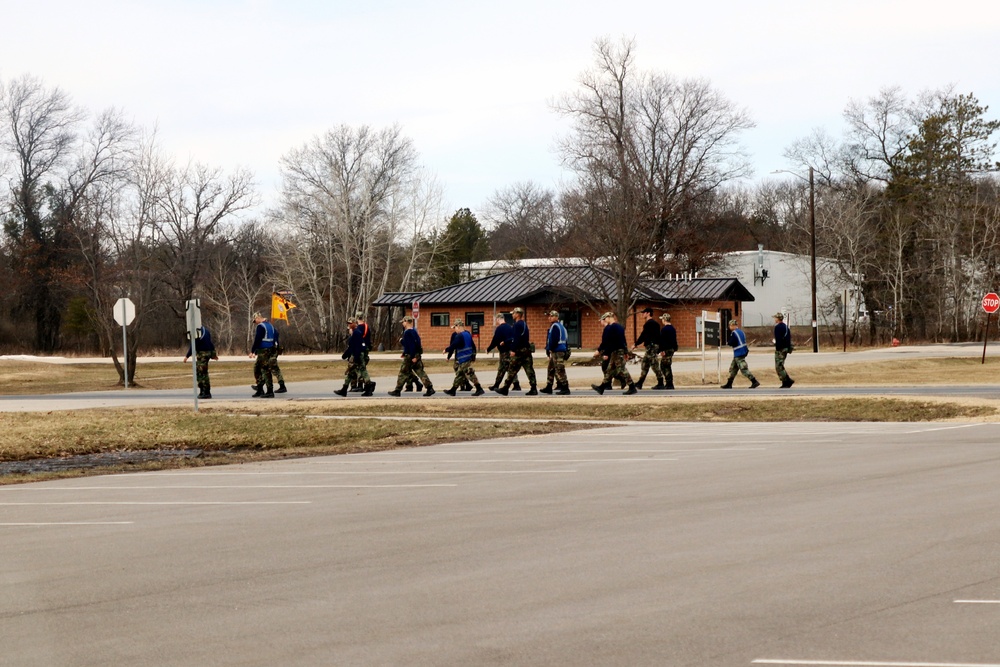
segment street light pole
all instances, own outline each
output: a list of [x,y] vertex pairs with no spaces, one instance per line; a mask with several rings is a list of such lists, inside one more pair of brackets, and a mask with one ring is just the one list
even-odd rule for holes
[[818,343],[818,324],[817,301],[817,275],[816,262],[817,258],[816,247],[815,202],[814,169],[810,166],[809,171],[810,207],[811,258],[811,294],[812,316],[813,346],[813,352],[817,354],[819,350]]

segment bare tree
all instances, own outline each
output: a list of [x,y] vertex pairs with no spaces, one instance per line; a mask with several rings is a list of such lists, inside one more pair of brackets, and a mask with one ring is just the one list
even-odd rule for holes
[[556,192],[541,187],[532,181],[517,183],[497,191],[488,200],[484,217],[491,226],[489,234],[491,256],[515,259],[527,257],[548,257],[559,254],[560,245],[565,233],[565,226],[559,210]]
[[589,259],[595,267],[607,269],[615,278],[617,297],[613,302],[618,316],[623,319],[639,294],[636,290],[641,275],[666,272],[666,257],[696,251],[686,245],[700,236],[683,232],[701,223],[690,211],[724,183],[749,174],[749,161],[737,142],[741,132],[754,126],[748,115],[702,80],[677,81],[665,73],[643,73],[635,66],[634,43],[625,39],[617,44],[603,38],[595,44],[595,67],[582,75],[579,90],[563,97],[555,106],[557,112],[573,120],[573,133],[559,144],[563,162],[577,174],[577,184],[565,194],[563,210],[572,228],[571,242],[574,253]]
[[416,223],[408,216],[422,207],[412,205],[419,174],[416,151],[398,126],[379,131],[367,127],[353,128],[341,125],[282,157],[281,205],[273,214],[284,232],[276,252],[308,313],[317,346],[329,350],[342,340],[345,316],[356,311],[364,312],[388,284],[401,233]]

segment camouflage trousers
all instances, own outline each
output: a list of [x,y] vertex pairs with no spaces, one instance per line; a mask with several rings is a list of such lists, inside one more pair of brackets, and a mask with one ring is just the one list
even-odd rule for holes
[[348,358],[348,365],[345,371],[344,378],[345,384],[358,384],[362,383],[367,384],[371,382],[369,374],[367,370],[367,363],[363,356],[358,359]]
[[648,344],[645,349],[645,353],[641,361],[641,372],[639,381],[643,383],[651,367],[654,372],[658,383],[662,385],[664,381],[659,353],[659,346],[656,344]]
[[463,383],[468,383],[474,386],[478,386],[479,382],[473,367],[474,361],[470,361],[462,363],[456,363],[455,377],[451,389],[456,391]]
[[552,387],[554,382],[556,387],[568,387],[568,380],[565,369],[566,352],[562,351],[553,351],[549,353],[547,372],[547,386]]
[[789,350],[787,349],[776,349],[774,357],[775,361],[775,369],[778,376],[782,382],[786,382],[789,378],[784,365]]
[[[365,383],[370,380],[363,380],[360,373],[356,373],[352,380],[350,382],[352,387],[359,388],[364,388]],[[367,366],[369,362],[369,353],[366,351],[362,353],[362,363],[367,373]]]
[[533,357],[530,348],[525,348],[516,351],[510,359],[507,371],[507,377],[504,384],[505,387],[509,387],[516,379],[517,373],[523,368],[530,385],[535,388],[537,381],[533,366]]
[[510,353],[499,349],[496,381],[494,382],[494,386],[501,386],[509,370],[511,362]]
[[663,377],[664,384],[668,387],[673,387],[672,360],[674,354],[674,350],[663,350],[661,354],[660,366]]
[[[271,386],[273,386],[273,381],[284,382],[281,372],[278,366],[278,354],[275,348],[270,349],[271,354],[269,363],[272,380]],[[264,361],[262,362],[259,350],[254,368],[255,384],[259,386],[266,386],[262,383],[266,380],[263,376]]]
[[755,378],[749,369],[745,357],[733,358],[729,369],[728,382],[731,383],[738,373],[742,373],[746,378],[753,382]]
[[273,388],[273,373],[277,358],[276,350],[273,348],[264,348],[256,350],[256,359],[254,368],[255,384],[259,387],[266,387],[270,392]]
[[196,353],[196,378],[198,387],[207,392],[210,390],[210,383],[208,366],[215,353],[210,351],[200,351]]
[[417,379],[428,389],[432,388],[432,384],[427,375],[423,366],[422,360],[418,355],[415,362],[411,356],[403,356],[400,369],[397,378],[397,383],[394,391],[400,391],[406,383],[413,381],[414,377]]
[[626,350],[614,350],[608,357],[608,362],[603,381],[604,386],[611,386],[612,380],[616,379],[629,385],[634,384],[626,366]]

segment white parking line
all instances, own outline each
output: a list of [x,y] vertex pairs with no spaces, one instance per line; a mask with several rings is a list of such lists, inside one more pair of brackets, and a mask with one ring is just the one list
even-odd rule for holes
[[245,505],[293,505],[312,504],[312,501],[163,501],[88,501],[54,502],[38,501],[40,502],[0,502],[0,506],[93,506],[97,505],[130,506],[175,506],[179,505],[188,506]]
[[[513,471],[471,471],[455,470],[441,471],[437,470],[425,471],[326,471],[306,470],[304,471],[268,471],[254,472],[250,471],[232,472],[201,472],[179,473],[160,472],[154,473],[159,476],[184,476],[188,477],[231,476],[287,476],[310,475],[468,475],[509,475],[532,474],[573,474],[579,472],[575,470],[535,470]],[[373,459],[372,464],[379,463]]]
[[0,527],[33,527],[56,526],[96,526],[119,525],[131,525],[135,522],[127,521],[121,521],[119,522],[40,522],[0,523]]
[[916,662],[893,662],[871,661],[833,661],[811,660],[785,660],[760,659],[752,661],[752,664],[764,664],[794,666],[855,667],[1000,667],[999,663],[938,663]]
[[456,488],[458,484],[385,484],[379,485],[365,484],[298,485],[291,484],[287,485],[146,485],[124,486],[98,486],[52,487],[12,487],[0,490],[0,494],[15,491],[51,491],[126,490],[213,489],[333,489],[341,488],[346,489],[410,488]]
[[959,604],[1000,604],[1000,600],[955,600],[954,603]]
[[860,661],[784,660],[757,659],[751,664],[765,664],[794,666],[858,667],[1000,667],[999,663],[943,663]]

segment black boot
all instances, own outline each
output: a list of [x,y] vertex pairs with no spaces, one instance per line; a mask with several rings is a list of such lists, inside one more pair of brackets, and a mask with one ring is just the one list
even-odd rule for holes
[[548,394],[553,394],[553,387],[551,383],[546,385],[541,389],[537,391],[541,392],[539,393]]
[[400,397],[401,393],[400,389],[396,388],[398,389],[394,389],[387,392],[388,395],[394,397]]
[[558,395],[568,395],[571,393],[568,384],[564,384],[559,386],[557,391],[555,393]]
[[781,388],[790,388],[794,384],[794,380],[789,377],[782,383]]
[[521,391],[521,386],[520,386],[518,381],[516,379],[513,383],[512,388],[515,391]]
[[347,384],[345,384],[341,389],[337,390],[334,391],[335,394],[344,397],[346,397],[349,388]]
[[759,381],[755,378],[751,378],[751,384],[750,389],[754,389],[760,386],[760,385]]
[[283,381],[279,381],[279,386],[277,390],[275,390],[275,393],[286,393],[287,391],[285,384]]
[[457,390],[458,389],[454,386],[450,388],[442,391],[450,396],[456,396]]
[[539,391],[538,393],[537,385],[533,384],[530,386],[530,390],[526,393],[526,396],[534,396],[538,395]]
[[652,387],[651,386],[651,390],[662,390],[666,389],[666,385],[661,382],[658,382],[657,384]]
[[483,395],[485,392],[481,385],[477,384],[476,383],[474,392],[472,395],[476,397],[479,396]]
[[719,388],[726,389],[731,389],[733,388],[732,383],[732,378],[731,378],[729,379],[728,379],[726,384],[720,386],[722,387]]
[[423,396],[428,397],[432,395],[436,392],[433,387],[429,384],[427,384]]
[[645,377],[641,377],[635,384],[636,389],[642,389],[644,383]]
[[635,383],[630,383],[627,390],[622,394],[625,395],[632,395],[637,393],[638,389]]
[[262,385],[254,384],[255,385],[250,385],[250,388],[254,390],[255,392],[263,390],[262,389]]
[[506,386],[498,386],[493,389],[496,393],[500,394],[505,396],[509,394],[509,387],[505,385]]
[[418,380],[414,380],[414,384],[416,392],[421,392],[423,389],[423,384]]
[[372,396],[375,388],[376,384],[375,382],[369,382],[364,385],[364,390],[361,396],[368,397]]
[[264,395],[263,389],[263,385],[256,385],[252,387],[256,390],[252,397],[256,398],[263,397]]
[[599,385],[593,384],[592,383],[592,388],[598,393],[602,395],[603,395],[605,388],[606,388],[604,384]]
[[267,391],[261,396],[264,398],[274,398],[275,396],[273,389],[273,385],[270,385],[266,387]]
[[412,392],[414,388],[413,385],[414,384],[406,384],[405,387],[405,391],[408,392]]

